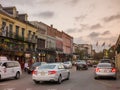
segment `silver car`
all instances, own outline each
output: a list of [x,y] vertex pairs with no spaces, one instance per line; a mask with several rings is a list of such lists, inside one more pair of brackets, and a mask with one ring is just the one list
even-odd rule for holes
[[100,77],[113,77],[116,81],[117,77],[117,71],[115,67],[113,67],[115,66],[110,63],[99,63],[95,69],[95,73],[93,74],[95,74],[94,78],[97,79]]
[[41,81],[55,81],[60,84],[61,84],[62,80],[66,79],[67,81],[69,79],[70,75],[70,71],[64,68],[64,65],[61,63],[48,63],[50,64],[46,64],[42,65],[34,70],[32,74],[32,78],[33,80],[36,84],[40,82]]

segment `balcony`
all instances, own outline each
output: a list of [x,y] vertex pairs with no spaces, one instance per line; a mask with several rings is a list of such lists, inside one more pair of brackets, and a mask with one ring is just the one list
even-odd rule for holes
[[4,32],[6,33],[0,32],[0,36],[8,38],[16,39],[17,40],[29,42],[33,43],[37,43],[37,40],[34,35],[33,37],[32,35],[27,37],[23,37],[23,36],[16,33],[10,32]]

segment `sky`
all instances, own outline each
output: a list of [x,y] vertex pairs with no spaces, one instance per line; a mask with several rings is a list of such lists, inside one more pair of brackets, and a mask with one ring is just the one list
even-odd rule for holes
[[[109,47],[110,46],[115,44],[117,40],[120,33],[120,0],[0,0],[0,4],[5,7],[6,6],[15,6],[19,12],[20,13],[27,13],[28,15],[28,20],[31,21],[40,21],[48,25],[50,25],[52,24],[54,28],[58,29],[59,31],[63,31],[65,32],[74,38],[74,43],[79,44],[92,44],[94,49],[95,49],[98,51],[100,51],[105,48],[108,49]],[[104,43],[105,41],[105,44],[103,48],[102,45]],[[96,46],[97,42],[99,44]]]

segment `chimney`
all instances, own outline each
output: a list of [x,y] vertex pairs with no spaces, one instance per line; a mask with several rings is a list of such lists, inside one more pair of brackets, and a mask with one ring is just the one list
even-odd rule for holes
[[28,21],[28,15],[26,14],[18,14],[18,18],[23,21]]
[[12,6],[14,7],[3,7],[3,11],[4,10],[8,13],[12,15],[14,16],[12,17],[17,17],[17,14],[16,7]]
[[53,24],[51,24],[51,28],[53,28]]

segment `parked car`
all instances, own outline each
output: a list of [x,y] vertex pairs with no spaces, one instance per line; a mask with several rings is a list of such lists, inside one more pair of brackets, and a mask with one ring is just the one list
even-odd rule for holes
[[22,74],[21,67],[19,63],[20,62],[15,61],[11,61],[3,60],[4,61],[0,60],[0,80],[3,79],[9,78],[13,78],[14,76],[15,79],[19,79]]
[[75,62],[75,66],[81,62],[84,60],[76,60]]
[[46,62],[36,62],[34,63],[29,67],[25,70],[29,73],[27,74],[31,74],[33,70],[37,68],[39,66],[43,64],[46,64]]
[[110,63],[99,63],[95,69],[94,74],[94,78],[97,79],[100,77],[114,77],[112,78],[117,79],[117,69]]
[[67,61],[63,63],[65,67],[65,68],[69,69],[72,68],[72,64],[71,61]]
[[76,70],[87,70],[88,69],[88,65],[87,65],[86,61],[82,60],[76,64]]
[[60,84],[61,84],[62,80],[67,79],[67,81],[70,77],[70,71],[67,69],[65,69],[62,63],[47,63],[49,64],[44,64],[42,65],[38,68],[33,71],[32,76],[33,81],[37,84],[38,83],[41,81],[54,81]]

